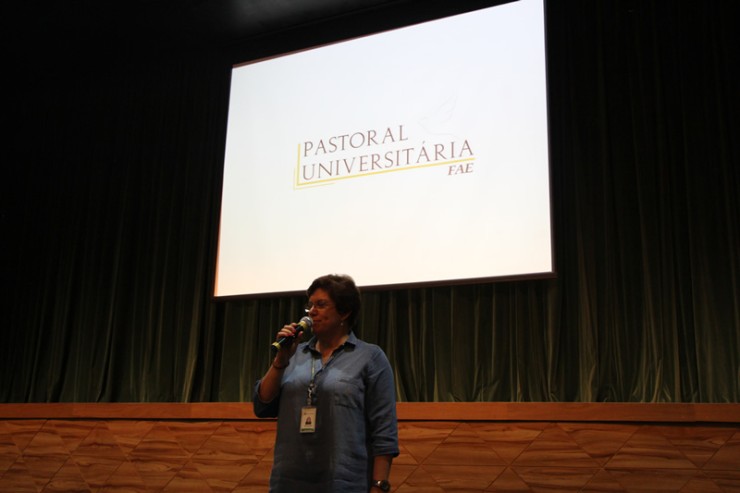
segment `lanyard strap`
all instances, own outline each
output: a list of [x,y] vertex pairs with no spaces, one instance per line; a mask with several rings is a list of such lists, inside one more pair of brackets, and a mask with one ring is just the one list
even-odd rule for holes
[[315,376],[316,378],[315,362],[316,358],[314,356],[311,352],[311,377],[308,388],[307,395],[307,406],[313,406],[313,400],[315,392]]
[[339,351],[344,349],[344,344],[336,349],[335,349],[327,363],[321,367],[317,372],[315,366],[315,361],[322,358],[319,354],[319,358],[316,358],[313,352],[314,351],[310,351],[311,357],[311,377],[308,388],[307,393],[307,406],[312,406],[316,392],[316,387],[315,380],[319,373],[323,371],[324,367],[330,363],[338,353]]

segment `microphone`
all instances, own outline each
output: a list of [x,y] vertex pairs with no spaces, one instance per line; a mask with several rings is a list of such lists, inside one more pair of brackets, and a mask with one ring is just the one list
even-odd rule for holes
[[[291,345],[296,336],[291,336],[289,337],[283,337],[274,342],[273,342],[271,346],[274,352],[278,351],[285,345]],[[297,324],[296,331],[296,335],[300,332],[308,330],[312,327],[312,320],[309,316],[304,316]]]

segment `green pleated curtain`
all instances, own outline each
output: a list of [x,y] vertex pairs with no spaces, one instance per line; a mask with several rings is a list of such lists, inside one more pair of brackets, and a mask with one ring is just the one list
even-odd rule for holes
[[[398,398],[402,401],[543,401],[740,402],[740,181],[738,39],[733,2],[613,1],[565,0],[547,2],[548,73],[555,278],[364,292],[359,336],[384,348],[395,371]],[[212,298],[230,62],[220,51],[184,51],[113,57],[111,61],[59,50],[53,70],[32,60],[16,60],[6,117],[11,119],[2,187],[3,285],[0,342],[0,402],[153,402],[246,401],[270,360],[269,344],[280,326],[301,316],[302,296],[220,301]]]

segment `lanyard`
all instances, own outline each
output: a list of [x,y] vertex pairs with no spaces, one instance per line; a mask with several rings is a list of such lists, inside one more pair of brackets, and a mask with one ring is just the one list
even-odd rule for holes
[[[314,398],[316,385],[315,384],[316,373],[315,364],[316,359],[311,352],[311,377],[308,388],[307,397],[307,406],[312,406]],[[322,370],[320,368],[319,372]]]
[[311,352],[311,378],[308,386],[307,395],[307,406],[312,406],[316,393],[316,378],[324,369],[332,361],[339,351],[343,349],[345,345],[342,345],[334,351],[329,359],[325,365],[322,364],[322,366],[317,372],[315,365],[316,360],[321,358],[320,354],[318,359],[316,358],[313,352]]

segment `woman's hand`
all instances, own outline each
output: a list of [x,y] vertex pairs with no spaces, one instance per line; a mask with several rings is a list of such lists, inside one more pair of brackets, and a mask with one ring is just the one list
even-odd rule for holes
[[303,329],[297,323],[294,323],[283,326],[276,335],[276,341],[280,341],[282,339],[293,339],[280,345],[280,348],[273,361],[273,367],[280,369],[287,367],[290,359],[297,349],[301,337],[303,333]]

